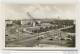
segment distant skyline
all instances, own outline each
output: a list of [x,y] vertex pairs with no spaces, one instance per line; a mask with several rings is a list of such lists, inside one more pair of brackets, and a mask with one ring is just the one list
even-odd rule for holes
[[62,19],[75,19],[76,12],[75,9],[75,5],[69,5],[63,4],[65,5],[60,4],[54,5],[39,5],[33,4],[35,5],[25,4],[2,4],[4,5],[0,5],[0,9],[3,11],[0,11],[1,12],[0,16],[1,15],[0,17],[4,17],[6,19],[14,19],[12,20],[17,19],[29,19],[30,18],[27,14],[27,12],[29,12],[31,16],[38,19],[41,18],[41,19],[44,18],[51,18],[56,19],[54,18],[59,19],[57,18]]

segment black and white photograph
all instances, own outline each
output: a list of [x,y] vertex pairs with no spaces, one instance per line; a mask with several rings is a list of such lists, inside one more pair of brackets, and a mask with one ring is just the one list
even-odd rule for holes
[[75,48],[76,46],[76,40],[75,42],[76,34],[75,36],[76,32],[75,28],[76,26],[76,20],[74,14],[75,16],[74,12],[75,14],[75,5],[63,4],[38,4],[39,5],[35,4],[6,4],[8,5],[4,5],[5,11],[4,10],[5,16],[5,47],[23,47],[27,48],[28,47],[42,48],[46,47],[44,48]]

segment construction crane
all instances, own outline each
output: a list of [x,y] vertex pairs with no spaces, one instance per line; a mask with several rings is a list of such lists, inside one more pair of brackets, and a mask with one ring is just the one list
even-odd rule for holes
[[29,12],[27,12],[27,14],[30,18],[32,25],[34,28],[36,25],[40,25],[39,22],[34,19],[35,18],[31,16]]

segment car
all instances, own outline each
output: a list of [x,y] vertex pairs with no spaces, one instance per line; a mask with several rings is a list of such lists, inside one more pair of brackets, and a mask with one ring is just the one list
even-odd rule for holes
[[46,37],[43,35],[39,35],[41,36],[38,36],[39,41],[40,39],[44,39]]

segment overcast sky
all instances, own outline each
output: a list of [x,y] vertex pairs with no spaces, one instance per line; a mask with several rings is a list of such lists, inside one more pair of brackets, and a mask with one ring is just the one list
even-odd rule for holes
[[52,4],[48,5],[49,4],[43,5],[41,5],[37,4],[39,5],[35,4],[31,5],[32,4],[4,4],[0,5],[0,10],[1,8],[0,14],[1,16],[0,17],[4,17],[6,19],[29,19],[30,18],[27,14],[28,11],[31,15],[32,16],[35,18],[54,18],[52,19],[57,18],[58,18],[58,15],[60,19],[75,19],[75,11],[76,13],[75,9],[75,5],[70,4],[72,5],[66,4],[54,4],[50,5]]

